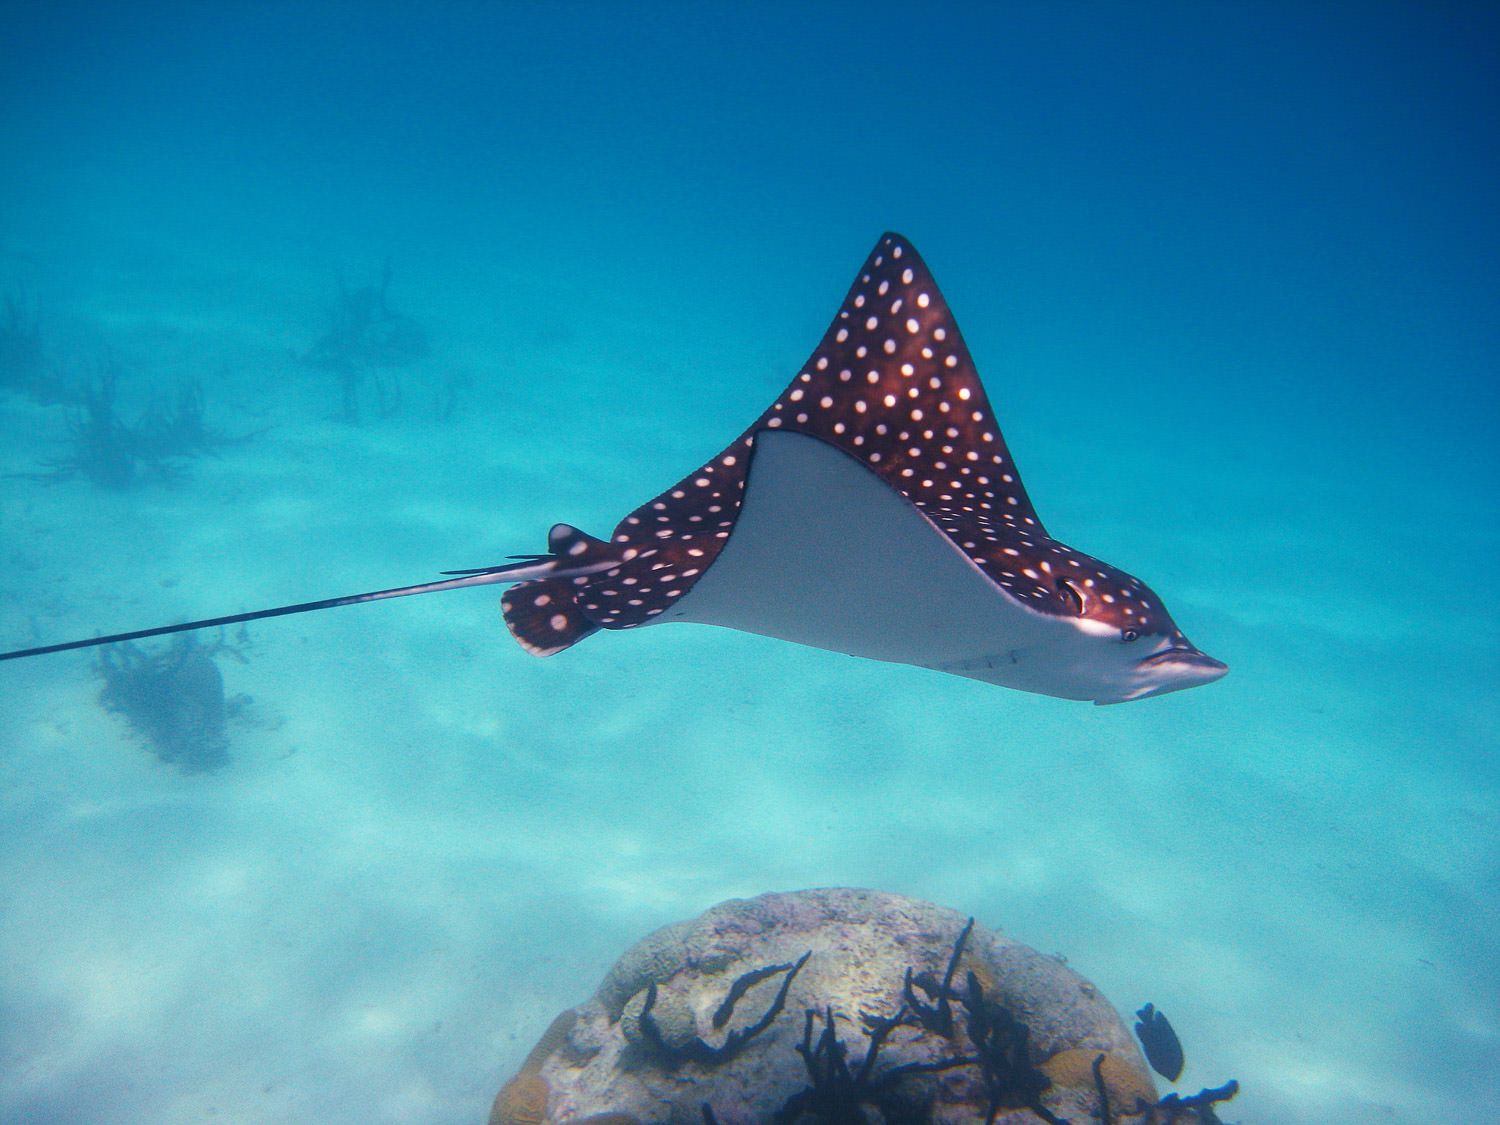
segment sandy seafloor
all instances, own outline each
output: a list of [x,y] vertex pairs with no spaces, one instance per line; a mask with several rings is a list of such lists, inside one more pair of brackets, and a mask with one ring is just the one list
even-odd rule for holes
[[[819,885],[869,886],[935,900],[1070,960],[1125,1012],[1151,1000],[1171,1016],[1188,1050],[1182,1092],[1240,1079],[1226,1121],[1363,1125],[1500,1119],[1500,911],[1497,662],[1495,24],[1481,6],[1077,5],[951,9],[742,7],[707,18],[684,6],[317,9],[6,6],[5,150],[0,285],[35,314],[49,373],[70,386],[115,362],[125,421],[188,381],[201,385],[211,425],[247,439],[120,492],[45,475],[68,451],[68,407],[0,387],[0,648],[398,585],[540,549],[559,519],[597,533],[724,446],[795,375],[882,228],[902,230],[924,254],[957,315],[1041,516],[1055,535],[1147,579],[1194,641],[1234,669],[1220,684],[1126,706],[1096,708],[698,626],[601,635],[546,661],[524,654],[503,631],[493,587],[256,623],[241,661],[220,658],[228,693],[252,699],[222,770],[189,775],[162,763],[100,702],[89,654],[0,664],[0,1122],[37,1124],[482,1122],[490,1098],[555,1012],[588,996],[617,953],[649,930],[730,897]],[[432,352],[401,372],[401,409],[342,421],[333,377],[298,361],[325,328],[337,274],[367,285],[390,257],[392,305],[427,328]],[[457,384],[457,409],[439,420],[434,396]]]

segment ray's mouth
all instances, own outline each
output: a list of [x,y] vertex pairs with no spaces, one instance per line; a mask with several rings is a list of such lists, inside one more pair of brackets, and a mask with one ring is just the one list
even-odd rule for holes
[[1094,699],[1097,705],[1113,704],[1156,696],[1211,682],[1224,676],[1229,670],[1227,665],[1190,646],[1176,645],[1142,658],[1134,666],[1136,670],[1147,674],[1139,677],[1137,686],[1118,695]]
[[1156,667],[1169,664],[1189,666],[1205,672],[1217,672],[1221,674],[1228,671],[1227,665],[1190,646],[1174,646],[1143,658],[1138,662],[1141,667]]

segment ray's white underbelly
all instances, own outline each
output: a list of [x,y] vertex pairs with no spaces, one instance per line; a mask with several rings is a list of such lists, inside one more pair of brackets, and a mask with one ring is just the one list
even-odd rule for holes
[[929,667],[1024,690],[1092,699],[1083,684],[1071,691],[1066,667],[1076,630],[1063,621],[1029,610],[992,582],[901,495],[844,453],[805,435],[764,431],[758,435],[743,509],[721,554],[693,588],[659,618],[723,626],[871,659]]

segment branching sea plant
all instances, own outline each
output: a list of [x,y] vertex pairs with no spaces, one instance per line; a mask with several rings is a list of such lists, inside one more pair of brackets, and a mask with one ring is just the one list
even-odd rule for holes
[[202,386],[194,382],[180,385],[175,403],[166,407],[154,407],[148,410],[134,429],[134,443],[139,457],[158,459],[196,456],[215,453],[220,448],[250,440],[251,435],[231,437],[207,424]]
[[229,738],[226,725],[244,701],[226,699],[223,681],[215,657],[226,654],[243,663],[245,643],[204,645],[192,634],[178,634],[165,646],[152,649],[125,642],[100,648],[94,671],[105,681],[98,697],[103,708],[121,716],[136,735],[145,741],[158,758],[189,773],[213,771],[228,763]]
[[81,475],[98,487],[110,490],[123,490],[137,483],[144,469],[165,475],[168,470],[161,460],[142,456],[133,430],[120,419],[115,407],[118,367],[112,362],[106,362],[97,373],[78,386],[79,407],[68,419],[70,446],[68,453],[54,465],[53,477],[59,480]]
[[795,962],[758,968],[743,974],[732,983],[730,990],[715,1012],[712,1021],[715,1030],[721,1029],[733,1015],[736,1005],[754,985],[782,974],[782,981],[772,1002],[758,1019],[746,1027],[731,1030],[720,1044],[712,1044],[697,1035],[678,1048],[669,1045],[657,1024],[653,1012],[658,993],[656,981],[648,985],[638,1020],[643,1039],[660,1061],[674,1066],[686,1061],[706,1066],[715,1066],[729,1061],[753,1040],[767,1030],[783,1010],[790,987],[809,957],[808,952]]
[[174,405],[164,408],[152,407],[133,425],[124,421],[116,407],[119,366],[113,361],[105,361],[93,375],[79,383],[67,421],[69,448],[40,479],[61,480],[82,477],[105,490],[124,491],[149,478],[172,479],[180,475],[182,461],[244,440],[252,436],[229,437],[206,425],[202,390],[196,383],[183,386]]
[[349,289],[341,274],[338,278],[338,301],[330,310],[330,329],[311,346],[303,359],[308,365],[334,373],[339,379],[344,421],[359,422],[361,390],[368,385],[374,394],[377,416],[388,417],[400,408],[401,386],[392,369],[407,366],[429,354],[426,332],[413,318],[391,310],[387,298],[392,269],[387,259],[378,285]]

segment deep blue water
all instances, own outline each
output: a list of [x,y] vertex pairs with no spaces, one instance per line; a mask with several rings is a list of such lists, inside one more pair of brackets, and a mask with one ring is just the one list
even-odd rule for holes
[[[588,995],[618,952],[650,929],[736,895],[841,883],[934,899],[1070,961],[1126,1012],[1151,999],[1171,1015],[1188,1048],[1181,1090],[1241,1080],[1226,1121],[1363,1124],[1500,1118],[1492,1073],[1499,1034],[1500,770],[1497,363],[1500,359],[1500,18],[1488,4],[1073,3],[971,5],[405,4],[0,5],[0,328],[41,350],[0,373],[0,649],[400,584],[534,550],[559,519],[605,535],[623,514],[720,450],[796,374],[882,230],[909,236],[945,290],[1048,530],[1148,580],[1195,642],[1234,669],[1220,684],[1126,706],[1099,709],[697,626],[598,636],[547,661],[526,656],[503,631],[494,591],[470,591],[264,622],[220,665],[228,694],[251,696],[222,770],[183,774],[102,707],[91,656],[72,653],[0,665],[0,1120],[7,1122],[474,1122],[555,1011]],[[125,423],[198,385],[209,426],[240,440],[113,490],[74,470],[67,393],[112,371]],[[340,292],[376,285],[389,261],[389,306],[422,327],[429,348],[406,367],[366,370],[348,419],[335,373],[305,364]]]

